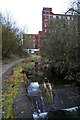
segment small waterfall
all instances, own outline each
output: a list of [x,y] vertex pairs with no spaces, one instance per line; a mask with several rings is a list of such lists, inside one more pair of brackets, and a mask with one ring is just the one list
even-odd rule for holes
[[28,87],[28,97],[29,95],[30,99],[33,99],[30,101],[34,103],[31,103],[35,106],[36,110],[37,111],[33,111],[33,118],[36,119],[41,118],[45,118],[47,114],[46,110],[45,112],[45,107],[44,100],[42,94],[42,92],[39,88],[39,83],[37,82],[31,82],[29,86]]
[[45,107],[43,97],[41,95],[41,100],[43,107],[43,112],[45,112]]
[[36,103],[38,113],[41,113],[41,109],[40,111],[37,100]]

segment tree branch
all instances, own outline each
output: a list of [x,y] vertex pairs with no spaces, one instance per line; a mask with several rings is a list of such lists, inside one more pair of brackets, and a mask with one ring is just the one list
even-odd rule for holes
[[72,8],[71,8],[65,13],[66,15],[69,11],[73,10],[72,11],[78,12],[76,13],[80,14],[80,12],[76,10],[75,10]]

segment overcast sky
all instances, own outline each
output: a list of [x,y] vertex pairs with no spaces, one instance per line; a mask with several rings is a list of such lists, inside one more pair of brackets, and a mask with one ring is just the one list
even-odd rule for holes
[[57,14],[61,14],[67,11],[67,10],[69,6],[68,1],[70,0],[0,0],[0,12],[1,10],[3,14],[6,10],[10,12],[11,12],[12,15],[17,24],[17,26],[21,27],[19,28],[27,27],[28,31],[27,33],[35,34],[39,33],[37,32],[42,30],[42,11],[43,7],[51,7],[53,12],[53,13]]

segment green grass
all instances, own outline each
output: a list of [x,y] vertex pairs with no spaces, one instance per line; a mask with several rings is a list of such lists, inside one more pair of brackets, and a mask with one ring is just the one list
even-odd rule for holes
[[4,59],[3,61],[2,59],[2,64],[6,64],[13,61],[12,59]]
[[15,61],[21,58],[11,58],[9,59],[4,59],[2,60],[2,64],[7,64],[13,61]]
[[51,92],[48,90],[49,91],[45,91],[44,87],[40,86],[40,88],[42,91],[43,97],[45,101],[50,103],[51,105],[53,101],[51,96]]
[[50,103],[51,105],[53,101],[52,100],[51,93],[49,92],[44,92],[43,95],[44,100]]
[[26,64],[25,63],[25,68],[30,69],[31,70],[35,68],[35,62],[30,62]]
[[43,76],[44,73],[40,71],[39,71],[34,74],[38,75],[39,77]]
[[14,74],[13,72],[14,79],[14,83],[9,86],[8,87],[6,91],[7,92],[4,92],[2,99],[2,107],[5,109],[3,109],[5,114],[4,117],[5,118],[13,118],[13,113],[12,115],[13,111],[13,107],[14,99],[18,96],[18,92],[19,88],[18,89],[19,83],[19,82],[23,82],[23,77],[21,72],[22,70],[22,66],[20,65],[14,69]]

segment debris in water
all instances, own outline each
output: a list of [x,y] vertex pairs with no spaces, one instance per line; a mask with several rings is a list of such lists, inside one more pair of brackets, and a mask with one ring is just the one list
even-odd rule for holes
[[48,113],[46,112],[38,114],[35,112],[34,111],[33,118],[36,119],[41,118],[45,118],[46,117]]
[[77,111],[78,108],[80,108],[80,107],[72,107],[73,108],[62,109],[62,110],[66,111],[64,110],[69,111]]

